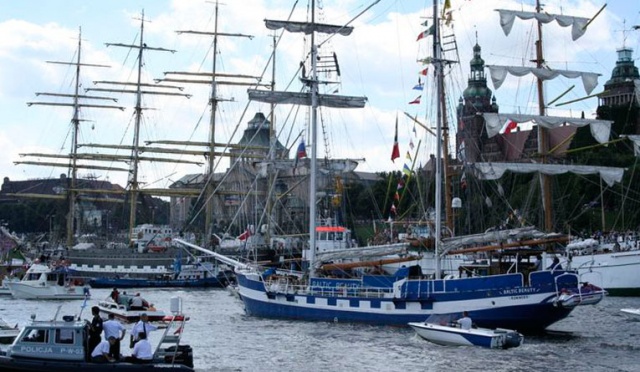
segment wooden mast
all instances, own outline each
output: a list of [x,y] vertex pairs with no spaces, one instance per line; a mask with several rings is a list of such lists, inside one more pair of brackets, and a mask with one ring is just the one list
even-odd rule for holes
[[[553,229],[551,183],[550,176],[540,173],[540,178],[542,194],[542,200],[544,212],[544,227],[546,231],[552,231]],[[541,156],[542,163],[548,163],[549,134],[547,129],[538,124],[538,151]],[[535,62],[537,68],[544,68],[544,60],[542,42],[542,23],[536,19],[537,25],[538,39],[536,42],[536,58]],[[539,115],[544,116],[546,113],[546,106],[544,102],[544,87],[543,80],[537,76],[538,103],[539,107]],[[539,0],[536,0],[536,12],[541,14],[542,8]]]

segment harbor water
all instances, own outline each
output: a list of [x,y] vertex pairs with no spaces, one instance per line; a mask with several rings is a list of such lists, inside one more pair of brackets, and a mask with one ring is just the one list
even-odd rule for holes
[[[640,371],[640,318],[634,318],[621,312],[621,308],[640,307],[640,298],[608,297],[595,306],[584,306],[576,308],[569,317],[551,326],[546,334],[538,336],[526,336],[522,347],[505,350],[492,350],[474,347],[448,347],[435,345],[418,338],[410,328],[334,323],[319,323],[262,319],[245,316],[241,301],[224,289],[145,289],[142,295],[159,309],[169,311],[171,298],[177,296],[183,299],[183,310],[190,318],[183,333],[182,342],[193,347],[195,368],[199,371],[412,371],[535,371],[563,370],[584,371]],[[13,299],[9,297],[0,297],[0,316],[10,324],[28,324],[32,313],[42,320],[52,318],[60,305],[60,316],[80,313],[82,300],[56,302]],[[90,319],[90,307],[109,295],[109,289],[93,289],[91,299],[82,313],[82,318]],[[158,330],[150,335],[152,344],[156,344],[161,334]],[[128,349],[123,343],[123,354],[128,354]]]

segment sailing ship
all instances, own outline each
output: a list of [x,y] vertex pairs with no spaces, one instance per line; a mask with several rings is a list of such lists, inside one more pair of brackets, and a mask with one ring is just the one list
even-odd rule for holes
[[[511,266],[503,262],[500,273],[487,272],[485,276],[451,278],[442,276],[426,277],[419,271],[407,270],[395,275],[364,274],[341,278],[324,275],[317,255],[316,190],[316,120],[318,107],[349,108],[363,108],[367,98],[320,94],[318,88],[321,83],[316,72],[317,55],[319,46],[316,42],[316,33],[349,35],[354,28],[347,25],[340,26],[317,23],[312,10],[310,22],[299,22],[264,20],[268,29],[284,29],[291,32],[303,32],[311,37],[310,61],[311,73],[302,80],[308,89],[301,93],[249,90],[249,98],[259,102],[300,104],[311,107],[311,158],[309,244],[305,272],[266,270],[260,266],[241,263],[213,252],[208,253],[235,267],[239,293],[248,315],[260,317],[317,321],[356,322],[380,325],[406,325],[410,322],[424,321],[431,314],[459,313],[464,308],[480,327],[516,329],[520,331],[539,331],[568,316],[578,303],[567,304],[561,301],[562,289],[579,288],[579,276],[574,270],[544,270],[525,273],[517,271],[518,265]],[[433,7],[435,27],[432,63],[435,67],[438,90],[441,94],[444,64],[441,55],[438,9],[437,0]],[[441,163],[436,161],[436,251],[443,249],[441,239]],[[438,104],[437,135],[441,137],[441,108]],[[177,242],[199,250],[208,251],[178,239]],[[442,156],[439,140],[436,159]],[[604,291],[598,291],[598,301],[604,295]],[[316,8],[313,0],[310,9]]]

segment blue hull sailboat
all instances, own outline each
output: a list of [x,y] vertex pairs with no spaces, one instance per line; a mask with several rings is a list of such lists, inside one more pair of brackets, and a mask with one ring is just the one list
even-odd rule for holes
[[[248,315],[260,317],[314,321],[353,322],[381,325],[406,325],[411,322],[423,322],[432,314],[460,313],[464,309],[479,327],[515,329],[528,332],[540,331],[569,315],[579,302],[564,303],[561,298],[564,288],[579,288],[579,277],[575,271],[555,270],[527,271],[505,268],[501,272],[463,278],[441,277],[438,272],[432,277],[405,270],[395,275],[363,275],[341,278],[323,274],[322,265],[317,256],[316,204],[313,199],[309,201],[310,230],[310,249],[306,250],[306,270],[302,272],[268,269],[255,265],[241,263],[181,240],[177,242],[206,252],[235,267],[238,291]],[[316,33],[349,35],[353,28],[349,26],[335,26],[315,23],[313,15],[310,23],[265,20],[268,29],[283,29],[292,32],[303,32],[311,37],[310,74],[302,79],[307,88],[306,92],[298,93],[249,90],[250,100],[275,104],[279,103],[300,104],[311,107],[311,139],[310,196],[316,195],[316,112],[319,106],[338,108],[364,108],[365,98],[318,94],[319,81],[316,69],[318,46],[314,38]],[[441,163],[436,161],[436,250],[447,251],[440,238]],[[432,59],[439,82],[438,87],[442,86],[444,64],[440,52],[438,24],[436,22],[434,40],[434,55]],[[530,238],[531,232],[514,231],[504,233],[510,241]],[[441,135],[441,116],[439,112],[438,135]],[[441,157],[441,151],[438,147],[437,159]],[[434,4],[434,15],[439,12]],[[601,291],[598,300],[605,294]]]

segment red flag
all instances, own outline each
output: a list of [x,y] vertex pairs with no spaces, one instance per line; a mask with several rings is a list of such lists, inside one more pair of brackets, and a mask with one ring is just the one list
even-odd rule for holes
[[420,75],[427,76],[428,72],[428,68],[426,68],[420,71]]
[[418,41],[430,35],[434,34],[434,29],[435,31],[434,25],[433,25],[424,31],[419,34],[416,41]]
[[412,101],[407,104],[420,104],[421,98],[421,96],[416,97],[413,101]]
[[517,128],[518,124],[517,123],[513,121],[509,121],[504,130],[504,134],[509,134],[512,130]]
[[241,240],[245,240],[249,237],[251,236],[251,232],[249,228],[247,228],[242,234],[238,236],[238,239]]
[[396,190],[395,196],[394,194],[394,199],[397,200],[401,199],[400,198],[399,194]]
[[391,157],[393,163],[395,159],[400,157],[400,154],[398,140],[398,117],[396,116],[395,130],[395,134],[393,147]]

